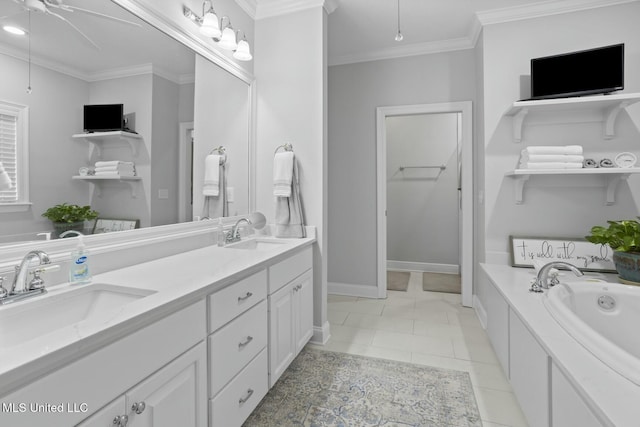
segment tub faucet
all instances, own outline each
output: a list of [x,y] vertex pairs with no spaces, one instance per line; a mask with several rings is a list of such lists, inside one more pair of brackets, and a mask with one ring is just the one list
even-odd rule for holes
[[564,267],[570,270],[577,276],[583,276],[583,273],[578,268],[571,264],[566,262],[558,261],[556,262],[551,262],[544,265],[539,271],[535,280],[530,289],[531,292],[536,292],[538,293],[543,292],[544,289],[549,289],[549,287],[557,285],[559,283],[558,279],[554,275],[549,281],[550,270],[553,268],[560,268]]
[[239,228],[240,223],[244,221],[245,222],[249,225],[251,225],[252,224],[250,220],[246,218],[243,217],[238,220],[227,235],[226,238],[226,243],[231,243],[235,242],[240,241],[241,237],[240,235]]

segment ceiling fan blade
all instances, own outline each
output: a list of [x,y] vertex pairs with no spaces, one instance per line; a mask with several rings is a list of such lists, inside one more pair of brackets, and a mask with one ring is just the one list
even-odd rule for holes
[[95,49],[100,50],[99,46],[91,39],[72,23],[64,17],[56,13],[52,12],[48,9],[46,13],[56,17],[67,23],[70,26],[76,31],[92,45]]
[[141,25],[137,23],[108,15],[90,10],[78,7],[73,6],[65,5],[65,10],[76,11],[94,15],[97,16],[115,21],[126,24],[134,26],[141,27]]

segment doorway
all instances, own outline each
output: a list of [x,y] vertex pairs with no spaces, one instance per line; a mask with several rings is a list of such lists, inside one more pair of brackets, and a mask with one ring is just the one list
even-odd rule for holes
[[382,107],[377,108],[377,189],[378,243],[377,258],[378,280],[378,297],[386,298],[387,282],[387,269],[414,270],[460,274],[463,306],[471,306],[473,297],[472,278],[473,269],[472,230],[473,219],[472,202],[472,102],[451,103]]
[[179,130],[178,183],[178,201],[179,205],[178,214],[178,222],[188,222],[193,220],[193,154],[193,146],[194,140],[193,136],[194,126],[193,122],[181,122],[179,125]]

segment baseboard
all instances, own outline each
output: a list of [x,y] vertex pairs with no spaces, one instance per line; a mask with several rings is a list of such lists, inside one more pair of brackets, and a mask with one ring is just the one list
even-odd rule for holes
[[430,272],[441,273],[458,274],[460,273],[460,269],[459,265],[451,264],[424,263],[422,262],[409,262],[401,261],[387,260],[387,269],[392,270],[411,271]]
[[330,325],[328,320],[322,327],[314,326],[313,331],[313,335],[310,342],[314,344],[325,345],[328,341],[330,337]]
[[486,331],[487,328],[487,315],[486,311],[483,306],[480,299],[475,295],[473,297],[473,307],[479,319],[482,326]]
[[327,287],[327,293],[330,294],[368,298],[378,298],[378,290],[377,286],[357,285],[332,282],[328,282]]

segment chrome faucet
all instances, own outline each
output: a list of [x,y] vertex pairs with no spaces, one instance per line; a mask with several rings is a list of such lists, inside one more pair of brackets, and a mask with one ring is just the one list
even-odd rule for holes
[[83,236],[85,235],[81,232],[76,230],[68,230],[63,232],[57,237],[62,238],[64,238],[69,235]]
[[557,285],[559,281],[556,276],[552,276],[551,280],[549,280],[550,272],[551,268],[566,268],[572,271],[577,276],[583,276],[583,273],[575,266],[566,262],[559,261],[555,262],[551,262],[544,265],[539,271],[535,280],[530,289],[530,291],[540,293],[545,289]]
[[238,220],[227,235],[226,236],[226,243],[231,243],[236,242],[241,240],[241,238],[239,228],[240,223],[244,221],[245,222],[249,225],[251,225],[252,224],[250,220],[246,218],[243,217]]
[[[58,268],[58,265],[51,265],[49,257],[45,252],[38,250],[33,250],[26,254],[19,265],[15,267],[15,274],[10,288],[0,290],[0,305],[12,302],[45,293],[44,281],[39,275],[45,271]],[[32,271],[34,278],[27,284],[27,277],[31,261],[38,258],[40,268]]]

